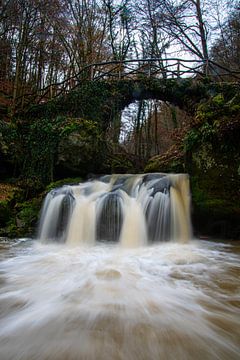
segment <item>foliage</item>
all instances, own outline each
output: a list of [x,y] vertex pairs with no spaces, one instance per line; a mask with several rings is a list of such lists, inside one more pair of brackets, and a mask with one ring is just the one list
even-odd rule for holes
[[5,226],[8,220],[11,215],[11,211],[10,207],[9,202],[5,200],[1,200],[0,203],[0,223],[1,227]]
[[83,82],[79,87],[65,96],[60,97],[45,104],[32,106],[29,110],[26,115],[29,118],[45,118],[49,120],[53,119],[58,114],[70,118],[80,118],[89,119],[98,123],[99,128],[105,129],[111,119],[106,118],[109,114],[112,107],[111,101],[115,88],[111,89],[107,83],[101,82]]
[[162,155],[159,155],[155,156],[149,160],[144,170],[145,173],[151,172],[155,172],[180,173],[184,172],[184,163],[183,158],[184,154],[182,148],[175,144],[168,151]]
[[11,184],[5,183],[0,183],[0,201],[11,201],[20,191],[20,189],[18,187]]
[[38,219],[41,205],[42,201],[42,196],[37,197],[39,198],[34,198],[29,201],[21,203],[16,205],[16,217],[18,224],[19,228],[25,228],[24,230],[28,229],[28,232],[32,230],[33,227],[35,227]]
[[6,225],[11,215],[11,209],[12,207],[18,199],[20,199],[22,194],[21,189],[16,186],[11,184],[1,183],[0,184],[0,227],[2,227]]
[[[239,4],[236,6],[224,25],[221,30],[221,37],[217,38],[211,49],[211,53],[210,55],[213,60],[220,65],[228,69],[239,71],[240,65],[240,39],[239,41],[240,35],[240,13]],[[222,75],[226,70],[216,67],[216,71]],[[229,80],[235,80],[234,76],[229,74],[228,77]]]
[[14,203],[14,206],[9,204],[9,211],[8,215],[5,220],[5,222],[2,226],[0,233],[0,235],[11,237],[27,236],[31,236],[34,234],[40,211],[42,200],[42,194],[38,198],[34,198],[28,201]]
[[6,157],[8,161],[18,164],[20,160],[22,154],[19,144],[20,146],[20,136],[21,136],[15,123],[8,123],[4,121],[0,120],[0,152],[5,159]]
[[47,119],[43,119],[33,122],[29,124],[25,122],[23,123],[20,122],[19,127],[22,128],[23,138],[23,143],[22,143],[24,154],[24,160],[22,166],[22,176],[29,178],[39,178],[42,183],[46,183],[50,179],[53,177],[53,165],[60,134],[61,128],[63,124],[65,119],[58,117],[51,122]]
[[185,138],[184,143],[185,147],[185,151],[187,152],[192,150],[200,141],[200,135],[198,130],[193,128],[194,129],[190,129],[190,130]]
[[111,173],[135,173],[136,164],[135,167],[132,161],[131,161],[127,155],[128,154],[120,153],[119,154],[115,154],[109,159],[110,163],[109,165],[111,170]]
[[[226,143],[232,142],[233,147],[237,140],[237,136],[240,130],[240,89],[234,86],[230,87],[229,85],[221,88],[221,92],[213,96],[208,100],[198,105],[195,120],[195,125],[185,137],[185,150],[189,151],[206,142],[215,142],[215,145],[222,147],[227,145]],[[230,94],[227,90],[230,89]],[[225,144],[222,144],[224,140]]]

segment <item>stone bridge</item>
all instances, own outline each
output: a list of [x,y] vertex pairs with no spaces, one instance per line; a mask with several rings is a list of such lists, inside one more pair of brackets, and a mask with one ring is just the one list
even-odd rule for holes
[[[119,61],[114,61],[87,65],[82,69],[80,73],[66,80],[59,84],[49,86],[36,96],[38,104],[31,108],[28,112],[29,116],[51,118],[60,115],[72,117],[81,117],[99,122],[102,128],[106,129],[116,115],[127,106],[137,100],[155,99],[165,101],[180,107],[190,113],[193,113],[198,103],[219,92],[219,88],[222,84],[225,76],[229,76],[230,72],[216,64],[211,62],[174,59],[163,60],[157,59],[131,60]],[[231,73],[237,84],[240,78],[238,73]],[[221,75],[217,73],[221,70]]]

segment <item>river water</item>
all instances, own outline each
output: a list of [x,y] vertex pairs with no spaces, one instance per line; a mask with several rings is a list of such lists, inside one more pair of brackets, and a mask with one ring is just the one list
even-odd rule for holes
[[45,244],[29,239],[10,241],[2,240],[0,244],[0,360],[76,360],[80,359],[89,360],[176,360],[239,359],[240,335],[240,246],[238,242],[233,243],[192,240],[188,244],[166,243],[132,249],[125,249],[117,245],[74,246]]

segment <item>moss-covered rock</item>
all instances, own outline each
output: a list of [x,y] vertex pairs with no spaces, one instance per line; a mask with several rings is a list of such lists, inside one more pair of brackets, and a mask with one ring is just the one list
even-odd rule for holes
[[61,134],[57,150],[56,165],[55,165],[57,174],[61,177],[66,176],[85,176],[90,173],[102,173],[104,169],[104,161],[108,148],[100,130],[95,122],[83,119],[69,119],[69,125],[64,128]]
[[108,160],[109,168],[111,169],[111,173],[117,173],[121,174],[128,173],[135,173],[136,171],[136,164],[134,164],[132,160],[129,158],[128,154],[122,153],[116,153],[109,157]]
[[158,155],[151,158],[146,165],[144,169],[144,173],[155,172],[178,173],[180,173],[185,172],[185,168],[184,153],[181,146],[174,144],[168,151],[162,155]]
[[69,185],[78,184],[81,182],[82,182],[82,178],[78,177],[76,178],[66,178],[52,182],[45,188],[45,193],[47,193],[53,189],[61,187],[65,185]]

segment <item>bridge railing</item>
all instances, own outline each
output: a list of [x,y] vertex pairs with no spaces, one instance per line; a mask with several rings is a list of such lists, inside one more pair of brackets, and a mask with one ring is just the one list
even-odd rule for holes
[[[96,80],[105,79],[103,80],[129,79],[133,80],[143,77],[170,78],[180,78],[181,76],[192,75],[200,74],[203,63],[202,61],[196,61],[195,67],[192,60],[182,60],[175,58],[165,60],[159,59],[141,59],[129,60],[114,62],[106,63],[101,65],[96,69],[92,80]],[[112,65],[112,67],[106,69],[107,65]]]

